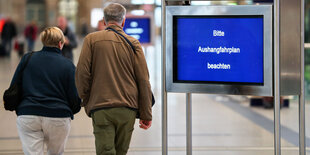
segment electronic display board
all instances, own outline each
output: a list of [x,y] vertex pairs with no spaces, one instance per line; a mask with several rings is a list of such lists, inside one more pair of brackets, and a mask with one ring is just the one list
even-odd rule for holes
[[263,21],[263,17],[261,14],[256,16],[174,16],[174,45],[173,52],[174,57],[173,61],[174,69],[174,82],[186,82],[190,83],[194,82],[201,83],[232,83],[264,85],[263,72]]
[[142,17],[136,16],[138,17],[127,17],[126,20],[125,24],[123,29],[125,33],[139,40],[140,43],[145,44],[151,43],[151,31],[150,26],[151,22],[149,17]]
[[166,92],[173,92],[204,93],[247,95],[272,96],[272,80],[273,76],[272,71],[273,56],[272,37],[273,30],[272,25],[272,5],[255,5],[247,6],[167,6],[166,15],[166,65]]

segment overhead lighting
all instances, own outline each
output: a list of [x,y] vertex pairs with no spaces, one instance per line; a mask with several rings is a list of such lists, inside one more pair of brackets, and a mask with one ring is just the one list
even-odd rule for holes
[[103,14],[103,9],[99,8],[95,8],[91,10],[91,26],[94,28],[96,28],[98,23],[98,21],[102,20],[104,15]]
[[155,2],[155,0],[131,0],[131,3],[134,4],[138,5],[145,4],[154,4]]
[[132,10],[131,13],[132,15],[141,16],[145,14],[145,11],[143,10]]
[[211,2],[209,1],[193,1],[192,0],[191,5],[211,5]]

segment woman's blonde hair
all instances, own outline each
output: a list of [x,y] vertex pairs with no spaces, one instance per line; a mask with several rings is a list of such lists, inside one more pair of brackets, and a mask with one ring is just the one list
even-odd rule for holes
[[44,31],[41,32],[40,37],[41,40],[44,46],[53,47],[58,47],[59,42],[64,43],[65,38],[63,32],[57,27],[47,27],[49,28],[45,28]]

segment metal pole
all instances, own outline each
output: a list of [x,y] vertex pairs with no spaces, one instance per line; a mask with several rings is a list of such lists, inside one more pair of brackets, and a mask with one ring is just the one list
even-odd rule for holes
[[186,93],[186,131],[187,143],[186,147],[187,145],[187,155],[192,155],[192,94],[190,93]]
[[142,46],[143,49],[144,47],[144,53],[146,59],[147,57],[147,52],[148,54],[147,50],[147,46]]
[[277,155],[281,155],[281,138],[280,109],[280,50],[280,46],[279,42],[280,38],[280,0],[274,0],[274,154]]
[[167,155],[168,153],[168,139],[167,116],[167,94],[165,84],[166,78],[165,80],[166,72],[166,26],[165,28],[166,22],[166,1],[164,0],[162,0],[162,95],[161,93],[162,99],[162,155]]
[[304,4],[304,0],[301,0],[301,4],[300,8],[301,12],[301,24],[301,46],[300,44],[301,50],[301,76],[301,91],[299,97],[299,155],[306,155],[306,151],[305,130],[305,91],[304,86],[305,88],[304,81]]

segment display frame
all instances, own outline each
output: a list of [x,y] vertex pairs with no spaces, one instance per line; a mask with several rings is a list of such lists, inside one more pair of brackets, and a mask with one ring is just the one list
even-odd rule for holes
[[[273,64],[272,57],[273,59],[272,32],[272,5],[259,5],[255,6],[251,5],[243,5],[241,6],[167,6],[166,13],[166,82],[166,91],[169,92],[197,93],[223,94],[242,95],[251,95],[268,96],[272,96],[273,76],[273,70],[272,68]],[[244,83],[234,83],[208,82],[204,83],[190,82],[185,82],[175,81],[174,78],[176,72],[175,67],[173,62],[175,58],[174,53],[174,49],[175,35],[173,34],[174,30],[174,16],[189,16],[193,17],[198,16],[241,16],[263,16],[263,79],[264,83],[259,85]]]

